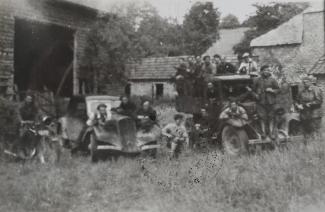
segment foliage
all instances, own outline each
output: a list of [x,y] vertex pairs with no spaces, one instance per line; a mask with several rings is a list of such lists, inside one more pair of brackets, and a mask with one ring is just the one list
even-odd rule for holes
[[17,111],[18,113],[18,105],[15,103],[6,99],[2,98],[0,98],[0,139],[10,140],[14,140],[17,136],[18,129],[19,123],[18,116]]
[[204,2],[206,3],[196,2],[192,7],[189,12],[185,17],[183,25],[183,33],[185,48],[185,53],[189,55],[200,55],[204,53],[219,37],[219,32],[218,28],[219,24],[219,14],[218,10],[214,7],[212,2]]
[[226,15],[228,16],[223,17],[220,24],[220,28],[228,29],[232,29],[240,26],[239,20],[238,19],[235,15],[231,14]]
[[97,77],[99,89],[104,87],[107,83],[116,82],[123,82],[126,78],[125,74],[126,64],[127,61],[134,60],[141,57],[142,51],[132,25],[125,18],[114,15],[107,14],[99,18],[88,34],[87,44],[85,57],[83,60],[83,66],[92,67],[92,69],[98,71],[94,73]]
[[261,35],[266,33],[292,18],[294,16],[302,12],[305,8],[309,7],[307,3],[273,3],[267,5],[259,4],[255,4],[252,6],[256,7],[256,14],[248,18],[247,20],[243,22],[243,26],[249,26],[252,28],[246,32],[244,38],[241,42],[234,46],[233,50],[237,54],[241,54],[245,52],[250,51],[250,42],[255,38]]
[[215,42],[218,37],[219,14],[211,2],[194,4],[190,11],[186,16],[183,24],[179,24],[174,20],[162,18],[154,7],[148,3],[138,3],[132,2],[127,4],[123,4],[112,8],[112,14],[106,14],[102,15],[89,32],[82,66],[85,70],[90,69],[95,71],[99,90],[103,90],[106,84],[112,82],[124,82],[126,78],[125,72],[127,63],[131,61],[135,61],[143,57],[178,56],[181,55],[201,55]]

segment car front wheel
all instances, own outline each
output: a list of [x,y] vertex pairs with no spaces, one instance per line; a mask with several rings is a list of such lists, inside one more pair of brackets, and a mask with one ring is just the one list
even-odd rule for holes
[[248,136],[245,130],[241,128],[236,128],[228,125],[227,127],[226,125],[222,131],[222,142],[223,148],[225,152],[226,153],[230,155],[238,155],[247,153],[248,140]]

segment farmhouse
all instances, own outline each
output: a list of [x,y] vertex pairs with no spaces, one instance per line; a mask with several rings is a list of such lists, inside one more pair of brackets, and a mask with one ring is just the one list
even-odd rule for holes
[[1,0],[0,5],[0,87],[1,95],[12,95],[14,90],[23,91],[30,89],[38,91],[49,90],[61,96],[69,96],[79,93],[78,76],[81,61],[83,57],[83,51],[85,47],[86,35],[91,25],[96,19],[98,13],[97,9],[75,1],[65,0]]
[[297,79],[297,76],[307,74],[310,70],[324,53],[325,46],[324,43],[324,8],[323,4],[313,4],[302,13],[299,14],[277,28],[251,41],[250,45],[254,55],[258,55],[259,59],[261,65],[266,64],[282,67],[284,72],[286,73],[289,79]]
[[176,93],[175,87],[172,79],[176,73],[175,67],[178,67],[180,57],[160,57],[158,58],[144,58],[139,62],[131,66],[129,73],[129,83],[127,91],[130,95],[135,96],[145,96],[150,97],[153,99],[171,99],[175,97]]

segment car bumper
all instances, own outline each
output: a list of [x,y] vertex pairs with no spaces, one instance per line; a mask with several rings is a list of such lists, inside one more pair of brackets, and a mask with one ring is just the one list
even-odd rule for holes
[[156,149],[160,148],[160,145],[158,144],[153,144],[151,145],[145,145],[138,147],[128,149],[120,147],[109,145],[98,145],[96,149],[97,150],[108,150],[119,151],[128,153],[133,153],[140,152],[152,149]]

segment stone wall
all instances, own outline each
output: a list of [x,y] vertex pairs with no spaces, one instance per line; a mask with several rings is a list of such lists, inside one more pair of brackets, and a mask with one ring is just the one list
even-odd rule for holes
[[78,83],[77,79],[79,64],[83,54],[83,50],[85,46],[85,42],[86,34],[96,17],[96,12],[93,10],[87,9],[81,6],[48,0],[1,0],[0,3],[0,86],[6,86],[6,92],[10,95],[12,91],[14,71],[14,46],[15,20],[16,18],[44,23],[54,24],[69,28],[75,31],[75,39],[74,46],[75,44],[74,67],[74,93],[77,93],[78,89]]
[[311,68],[318,60],[318,59],[324,55],[324,12],[315,12],[311,13],[305,13],[303,17],[303,40],[301,44],[283,45],[275,46],[257,47],[253,48],[253,54],[258,56],[260,65],[267,64],[271,64],[281,65],[284,71],[289,75],[293,77],[297,76],[304,73],[308,73]]
[[164,88],[164,94],[162,98],[165,99],[174,99],[176,95],[176,92],[174,84],[170,82],[166,81],[160,81],[156,80],[158,81],[132,81],[130,82],[131,88],[131,95],[134,96],[144,96],[156,98],[155,93],[156,95],[156,84],[163,84]]

